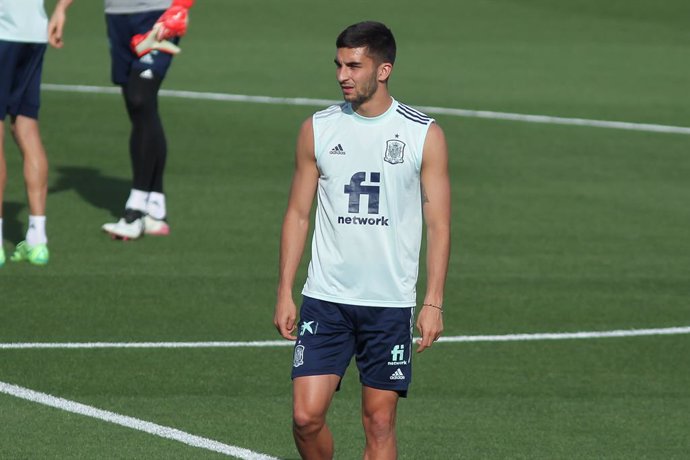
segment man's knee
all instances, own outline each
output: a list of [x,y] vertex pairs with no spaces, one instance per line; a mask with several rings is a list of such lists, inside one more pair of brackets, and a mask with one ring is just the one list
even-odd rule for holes
[[124,89],[124,95],[128,110],[134,113],[155,113],[157,109],[157,96],[162,80],[155,76],[151,79],[143,79],[136,75],[132,75]]
[[16,142],[21,145],[26,145],[26,143],[36,138],[40,139],[40,135],[38,125],[38,120],[23,116],[18,116],[12,119],[11,126],[11,133]]
[[368,438],[379,439],[385,439],[389,438],[395,434],[395,413],[387,410],[377,410],[379,411],[365,412],[363,415],[363,423],[366,434]]
[[307,410],[302,410],[297,408],[293,410],[293,427],[296,432],[302,435],[308,435],[313,433],[317,433],[322,429],[325,424],[325,417],[321,414],[314,413]]

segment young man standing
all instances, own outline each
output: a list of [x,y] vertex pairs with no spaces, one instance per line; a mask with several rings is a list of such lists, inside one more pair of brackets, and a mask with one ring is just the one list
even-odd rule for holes
[[49,260],[46,230],[46,206],[48,171],[48,161],[39,130],[38,117],[40,105],[40,86],[44,54],[48,42],[54,47],[59,48],[63,46],[62,36],[68,7],[73,0],[58,0],[49,22],[46,15],[43,0],[3,0],[0,4],[0,266],[4,265],[6,258],[2,245],[3,235],[2,203],[7,177],[4,150],[4,120],[9,113],[12,134],[23,156],[23,171],[29,207],[29,227],[24,241],[19,243],[11,257],[11,261],[27,261],[35,265],[46,265]]
[[163,177],[167,154],[166,138],[158,109],[158,92],[169,68],[180,36],[186,34],[188,11],[195,0],[105,0],[105,10],[112,65],[112,82],[121,87],[131,126],[129,149],[133,175],[132,185],[123,215],[117,222],[103,224],[102,229],[113,237],[121,239],[136,239],[143,235],[169,235],[170,229],[167,220],[166,200],[163,190]]
[[[345,102],[314,114],[303,123],[297,140],[295,169],[281,236],[280,269],[274,324],[284,338],[296,340],[293,364],[293,433],[299,453],[306,459],[333,458],[333,439],[326,422],[326,413],[352,356],[356,356],[362,387],[362,420],[366,437],[364,459],[394,459],[397,455],[395,422],[398,398],[405,397],[411,380],[412,332],[423,221],[427,230],[427,284],[423,304],[416,323],[421,335],[417,353],[431,346],[443,331],[443,295],[450,248],[450,190],[447,148],[443,132],[433,119],[391,98],[387,87],[397,52],[394,37],[384,24],[364,21],[346,28],[337,39],[336,74]],[[310,212],[315,193],[318,198],[310,262],[298,324],[292,290],[309,229]]]

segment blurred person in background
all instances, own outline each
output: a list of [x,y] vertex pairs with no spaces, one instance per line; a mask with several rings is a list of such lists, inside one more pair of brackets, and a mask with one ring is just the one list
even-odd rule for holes
[[73,0],[58,0],[49,21],[46,13],[43,0],[1,0],[0,5],[0,267],[4,265],[6,258],[2,245],[3,233],[2,205],[7,178],[6,162],[4,152],[5,120],[9,114],[12,135],[23,156],[23,172],[29,208],[29,223],[24,241],[19,242],[11,258],[12,262],[27,261],[35,265],[46,265],[49,260],[48,240],[46,232],[46,206],[48,175],[48,160],[39,130],[40,88],[43,64],[47,43],[56,48],[63,47],[63,30],[66,20],[66,12]]
[[127,112],[131,123],[129,149],[132,171],[132,186],[121,217],[117,222],[103,224],[102,229],[114,238],[126,240],[139,238],[144,235],[168,235],[171,229],[167,221],[166,197],[164,193],[163,180],[167,156],[167,143],[158,108],[158,92],[175,55],[179,50],[176,45],[187,30],[188,10],[194,4],[194,0],[105,0],[105,12],[111,59],[111,76],[113,83],[121,87]]

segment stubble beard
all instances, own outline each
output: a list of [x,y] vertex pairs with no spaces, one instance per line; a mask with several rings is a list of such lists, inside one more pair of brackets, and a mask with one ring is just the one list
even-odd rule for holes
[[356,91],[353,95],[349,97],[345,97],[345,100],[350,103],[352,107],[355,111],[362,105],[372,99],[376,92],[378,88],[378,81],[374,75],[367,83],[365,87],[360,91]]

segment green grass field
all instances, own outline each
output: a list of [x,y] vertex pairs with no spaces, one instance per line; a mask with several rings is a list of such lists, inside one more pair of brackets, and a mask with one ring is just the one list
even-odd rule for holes
[[[91,349],[15,349],[3,343],[265,341],[279,338],[272,325],[280,227],[292,171],[294,143],[299,124],[319,107],[161,97],[170,150],[166,181],[172,235],[124,243],[109,240],[99,226],[119,215],[129,190],[128,124],[120,95],[44,90],[40,125],[51,162],[48,225],[52,261],[46,268],[10,263],[0,269],[0,383],[15,385],[281,459],[299,458],[291,438],[290,347]],[[449,140],[453,186],[453,249],[446,293],[446,337],[690,327],[690,135],[436,115]],[[312,0],[202,0],[192,9],[190,31],[165,83],[165,89],[276,97],[338,99],[333,61],[335,36],[347,25],[366,18],[385,21],[395,32],[400,52],[390,91],[411,106],[430,106],[690,127],[689,3],[684,0],[461,0],[329,3]],[[408,399],[400,403],[398,429],[401,459],[608,458],[682,459],[690,456],[690,334],[573,340],[439,343],[415,359],[415,379]],[[56,458],[221,458],[219,453],[1,393],[0,400],[0,459]],[[65,49],[47,52],[44,83],[109,87],[109,61],[101,1],[76,1],[70,10]],[[336,441],[336,459],[360,458],[363,442],[359,413],[359,384],[354,366],[349,372],[328,416]],[[7,143],[8,183],[4,206],[4,249],[9,254],[25,232],[27,215],[18,150]],[[306,256],[296,292],[305,276]]]

